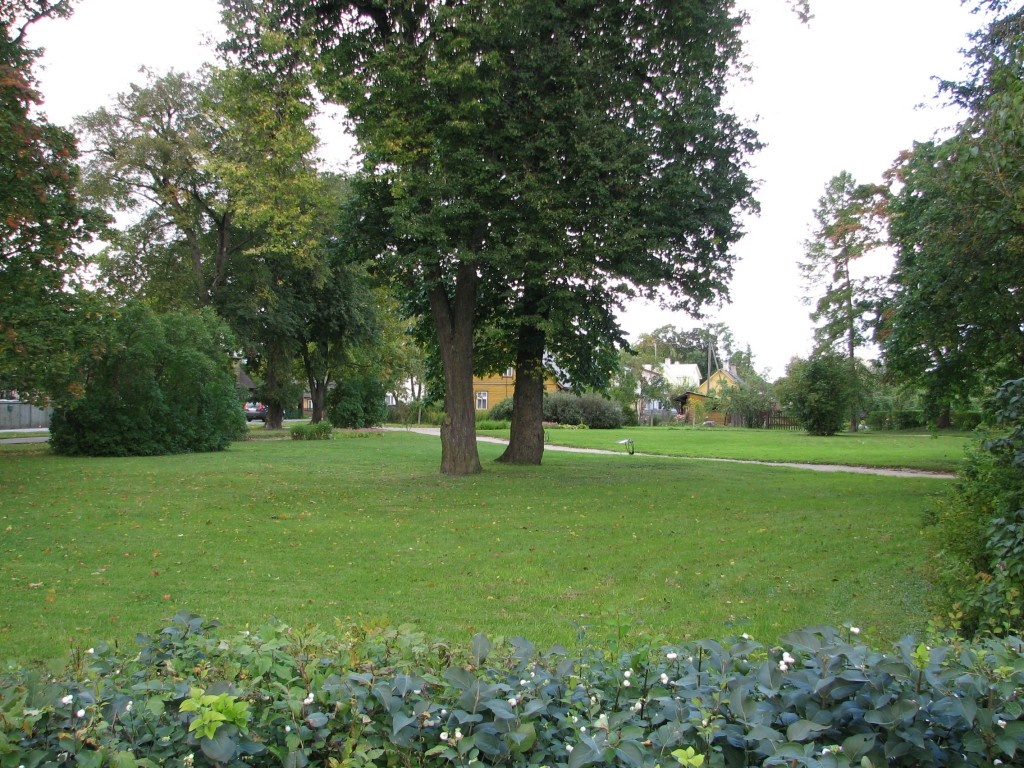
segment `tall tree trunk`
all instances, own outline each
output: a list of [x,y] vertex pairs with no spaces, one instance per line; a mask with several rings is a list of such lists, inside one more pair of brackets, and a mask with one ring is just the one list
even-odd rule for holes
[[847,334],[847,356],[849,363],[851,380],[850,385],[853,389],[853,396],[851,405],[850,424],[850,433],[857,433],[859,429],[859,410],[861,398],[860,378],[857,374],[857,363],[855,354],[856,348],[856,315],[853,300],[853,287],[849,259],[844,264],[844,272],[847,289],[846,308],[848,321]]
[[461,262],[457,270],[454,299],[450,298],[443,283],[439,278],[432,281],[428,294],[431,312],[435,325],[445,384],[445,419],[441,426],[442,458],[440,472],[447,475],[466,475],[479,473],[482,469],[477,446],[475,428],[475,407],[472,382],[473,374],[473,335],[477,285],[479,278],[473,265]]
[[318,376],[314,369],[313,359],[305,345],[301,354],[312,406],[311,417],[311,424],[320,423],[324,418],[324,407],[327,388],[330,378],[330,372],[324,372],[322,376]]
[[311,424],[316,424],[322,422],[325,416],[325,406],[326,382],[316,381],[314,385],[311,389],[311,400],[312,404],[311,419]]
[[276,345],[269,345],[264,349],[267,356],[262,389],[264,400],[268,408],[265,424],[265,429],[281,429],[283,425],[285,406],[281,395],[284,381],[290,364],[290,360],[282,348]]
[[544,451],[543,410],[544,381],[543,358],[546,337],[542,330],[530,327],[520,329],[515,369],[516,373],[509,445],[497,461],[506,463],[530,465],[541,465]]

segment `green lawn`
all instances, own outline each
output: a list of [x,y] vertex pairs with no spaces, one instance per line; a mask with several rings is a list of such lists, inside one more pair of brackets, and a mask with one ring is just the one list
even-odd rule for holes
[[[0,658],[39,659],[104,639],[129,641],[137,631],[151,631],[181,608],[240,627],[273,616],[295,624],[351,619],[369,623],[414,623],[430,633],[460,642],[476,632],[525,636],[540,644],[572,641],[580,625],[601,638],[619,624],[673,641],[746,632],[768,642],[805,624],[853,622],[869,630],[867,639],[881,644],[925,625],[921,513],[949,481],[819,473],[754,465],[549,452],[542,467],[511,467],[494,463],[502,446],[481,444],[485,473],[467,478],[441,477],[438,439],[406,432],[325,442],[247,441],[223,453],[135,459],[71,459],[52,456],[44,446],[0,446],[0,579],[5,587],[0,612]],[[564,433],[612,442],[619,433]],[[679,434],[694,441],[720,435],[711,431]],[[650,433],[640,430],[635,438],[641,451]]]
[[[845,464],[863,466],[916,469],[937,472],[953,472],[964,458],[965,447],[979,439],[972,433],[880,432],[843,433],[830,437],[813,437],[802,431],[723,428],[661,427],[635,427],[612,430],[549,429],[546,434],[551,444],[622,451],[626,450],[617,441],[632,438],[636,452],[662,455],[824,464]],[[480,433],[507,438],[508,430]]]

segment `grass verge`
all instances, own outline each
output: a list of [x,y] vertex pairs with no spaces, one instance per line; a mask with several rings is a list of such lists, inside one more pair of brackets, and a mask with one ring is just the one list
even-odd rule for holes
[[223,453],[135,459],[74,459],[51,456],[44,445],[4,452],[0,467],[0,575],[6,593],[0,613],[0,658],[41,659],[103,639],[125,642],[183,608],[240,627],[272,616],[296,624],[332,624],[337,617],[372,623],[414,623],[430,634],[458,641],[476,632],[525,636],[540,644],[571,641],[582,626],[599,638],[627,627],[673,641],[746,632],[770,643],[790,629],[812,624],[855,622],[882,643],[924,626],[923,546],[919,534],[922,510],[949,481],[816,473],[782,468],[550,452],[543,467],[513,467],[492,463],[503,447],[481,444],[485,473],[464,479],[439,476],[439,441],[421,435],[392,433],[345,440],[242,442]]

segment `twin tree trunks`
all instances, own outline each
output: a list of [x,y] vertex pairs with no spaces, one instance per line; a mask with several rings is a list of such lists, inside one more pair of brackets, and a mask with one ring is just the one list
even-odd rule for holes
[[[453,296],[438,280],[428,292],[431,313],[436,329],[445,382],[445,419],[441,427],[442,458],[440,472],[451,475],[477,474],[482,470],[476,439],[476,417],[473,390],[473,321],[479,277],[473,264],[464,262],[458,266]],[[544,450],[543,419],[543,361],[545,333],[533,326],[522,326],[517,343],[516,373],[510,441],[499,462],[540,465]]]

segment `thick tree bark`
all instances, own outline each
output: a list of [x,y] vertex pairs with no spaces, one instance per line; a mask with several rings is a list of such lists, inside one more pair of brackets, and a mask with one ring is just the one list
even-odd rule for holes
[[291,361],[282,350],[272,347],[266,349],[267,359],[264,373],[263,396],[268,408],[268,412],[264,422],[266,429],[283,429],[283,423],[285,407],[280,396],[282,379],[280,372],[287,370]]
[[445,383],[445,419],[441,426],[442,458],[440,472],[449,475],[466,475],[479,473],[482,469],[477,446],[475,430],[475,407],[472,382],[473,376],[473,333],[477,286],[479,279],[474,266],[464,262],[459,265],[456,278],[454,299],[450,298],[441,279],[434,280],[428,292],[429,303],[436,330]]
[[506,463],[530,465],[542,464],[544,449],[543,413],[544,378],[543,361],[545,342],[544,332],[535,328],[522,328],[519,335],[517,352],[515,388],[513,394],[513,407],[509,445],[497,461]]
[[312,406],[311,419],[311,424],[318,424],[324,419],[325,411],[325,400],[327,388],[330,378],[330,372],[324,373],[322,378],[317,376],[309,352],[304,348],[301,354]]
[[317,424],[324,420],[325,412],[325,404],[326,384],[317,381],[311,389],[311,400],[312,404],[311,419],[311,424]]

